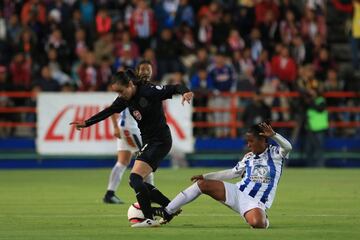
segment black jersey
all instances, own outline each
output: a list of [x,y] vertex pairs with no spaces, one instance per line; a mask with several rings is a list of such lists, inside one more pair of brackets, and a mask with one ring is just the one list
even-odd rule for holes
[[190,91],[188,88],[182,85],[166,85],[162,86],[160,85],[146,84],[144,85],[139,85],[134,96],[128,101],[120,97],[116,98],[113,104],[85,121],[86,126],[90,126],[105,119],[115,113],[119,113],[128,107],[131,114],[137,122],[140,130],[143,142],[144,143],[155,140],[160,140],[170,136],[170,131],[166,121],[162,105],[163,100],[172,98],[173,94],[183,94]]

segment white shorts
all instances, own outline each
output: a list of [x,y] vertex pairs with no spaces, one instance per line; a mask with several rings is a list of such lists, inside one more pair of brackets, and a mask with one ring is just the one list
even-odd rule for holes
[[256,208],[260,208],[264,211],[266,210],[266,206],[262,202],[255,200],[246,194],[242,192],[239,190],[237,185],[235,184],[230,183],[226,182],[223,182],[224,184],[226,196],[226,201],[223,203],[235,211],[239,213],[244,217],[245,213],[252,209]]
[[137,129],[121,129],[120,135],[121,133],[121,139],[117,139],[117,151],[129,151],[133,153],[134,153],[140,150],[142,143],[142,142],[139,129],[135,128]]

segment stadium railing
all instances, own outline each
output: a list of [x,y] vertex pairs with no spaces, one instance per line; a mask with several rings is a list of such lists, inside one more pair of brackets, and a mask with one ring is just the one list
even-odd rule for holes
[[[237,128],[243,127],[243,122],[239,120],[238,113],[244,111],[244,107],[238,105],[238,103],[241,98],[246,99],[252,98],[254,94],[253,92],[236,92],[232,93],[228,92],[224,92],[217,95],[209,94],[209,97],[221,96],[230,98],[230,106],[218,108],[212,107],[194,107],[193,109],[194,113],[199,112],[209,113],[222,112],[226,112],[230,113],[230,122],[223,122],[195,121],[193,123],[193,127],[201,128],[218,127],[228,127],[231,131],[231,137],[237,137]],[[0,109],[0,115],[11,113],[14,114],[19,113],[36,113],[36,107],[22,106],[2,106]],[[354,106],[329,106],[327,109],[329,113],[360,113],[360,107]],[[322,95],[326,98],[351,98],[355,99],[360,97],[360,93],[347,91],[348,92],[327,92]],[[0,119],[0,127],[23,127],[36,128],[36,122],[32,122],[20,121],[16,122],[10,121],[4,121]],[[360,121],[330,121],[330,128],[356,128],[360,127]],[[0,92],[0,97],[15,98],[29,98],[36,97],[36,93],[30,92]],[[297,98],[301,95],[297,92],[278,92],[276,93],[264,93],[263,97],[286,98]],[[272,122],[272,126],[276,128],[293,128],[297,126],[296,121],[292,120],[288,121],[282,121]],[[272,112],[289,112],[290,108],[286,107],[272,107]]]

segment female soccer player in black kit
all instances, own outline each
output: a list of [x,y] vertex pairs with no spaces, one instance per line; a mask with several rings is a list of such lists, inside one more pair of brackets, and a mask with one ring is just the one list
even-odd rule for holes
[[170,130],[167,124],[162,105],[162,101],[171,98],[174,94],[182,94],[182,105],[186,100],[189,104],[194,95],[186,86],[180,85],[172,85],[158,86],[137,79],[132,75],[127,72],[120,71],[113,76],[112,89],[119,94],[119,95],[111,105],[85,121],[78,121],[70,123],[75,125],[78,130],[88,127],[105,119],[115,113],[119,113],[128,107],[131,114],[137,122],[141,133],[143,145],[136,159],[130,175],[130,185],[135,191],[137,199],[146,219],[142,222],[132,225],[132,227],[150,227],[161,226],[158,222],[154,220],[151,202],[159,203],[161,206],[165,206],[171,201],[166,197],[156,188],[152,185],[144,182],[143,179],[148,176],[151,172],[155,172],[161,160],[167,155],[171,148],[172,144],[172,140]]

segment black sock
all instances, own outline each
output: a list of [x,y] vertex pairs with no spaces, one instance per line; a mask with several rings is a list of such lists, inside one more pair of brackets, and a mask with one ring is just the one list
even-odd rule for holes
[[169,199],[164,195],[154,186],[150,184],[145,182],[145,184],[149,191],[150,195],[151,201],[156,203],[162,206],[162,207],[166,207],[170,202],[170,199]]
[[135,191],[137,200],[143,213],[145,217],[149,219],[153,219],[153,212],[151,207],[150,194],[148,189],[146,185],[144,184],[143,179],[140,175],[131,172],[130,177],[130,185]]

